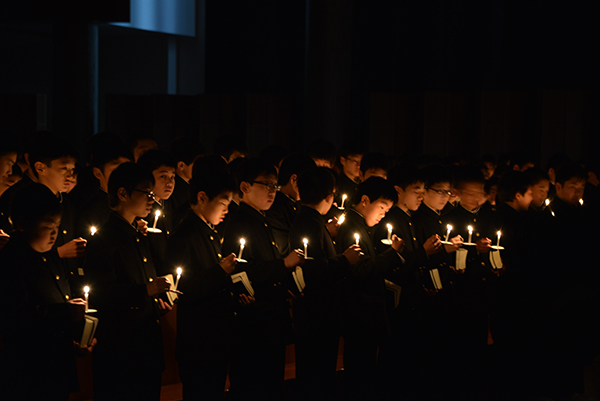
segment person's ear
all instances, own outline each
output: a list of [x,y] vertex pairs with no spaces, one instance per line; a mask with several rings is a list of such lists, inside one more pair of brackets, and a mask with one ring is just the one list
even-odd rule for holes
[[122,201],[127,201],[129,196],[129,195],[124,187],[120,187],[117,191],[117,195],[119,200]]
[[208,199],[208,197],[204,191],[199,191],[197,194],[197,203],[201,205],[204,205]]
[[297,174],[292,174],[290,177],[290,181],[293,187],[297,187],[297,181],[298,177]]
[[245,181],[242,181],[240,184],[240,190],[241,190],[243,194],[247,194],[250,190],[251,184]]
[[184,170],[187,166],[187,164],[186,163],[182,161],[178,161],[177,163],[177,167],[176,171],[180,171]]
[[559,182],[555,182],[555,189],[557,194],[561,193],[563,189],[563,185]]
[[361,203],[364,206],[368,206],[370,204],[370,200],[368,196],[366,195],[362,195],[360,204]]
[[43,175],[48,166],[44,163],[40,161],[36,161],[34,165],[34,169],[39,177],[39,175]]
[[405,192],[400,186],[396,185],[394,185],[394,187],[399,197],[402,197],[403,196]]
[[328,204],[332,204],[334,200],[334,196],[331,192],[325,199],[325,200]]
[[104,177],[104,175],[102,171],[98,168],[97,167],[93,167],[92,171],[95,178],[96,178],[101,181]]

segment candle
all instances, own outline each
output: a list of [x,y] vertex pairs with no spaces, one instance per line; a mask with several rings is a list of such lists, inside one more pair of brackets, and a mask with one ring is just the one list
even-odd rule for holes
[[339,219],[338,221],[338,225],[341,225],[345,220],[345,214],[342,214]]
[[388,233],[387,237],[388,241],[392,242],[391,241],[392,231],[392,226],[391,224],[387,224]]
[[94,236],[96,232],[97,231],[95,226],[91,226],[90,233],[91,231],[91,236]]
[[449,238],[450,232],[451,232],[453,227],[451,226],[453,225],[448,224],[447,227],[447,232],[445,241],[448,242],[450,237]]
[[347,200],[347,195],[345,194],[343,194],[342,197],[341,209],[344,209],[344,205],[346,198]]
[[240,239],[240,249],[238,257],[238,259],[242,259],[242,255],[245,245],[245,241],[242,237],[242,239]]
[[85,312],[88,312],[89,293],[89,288],[90,287],[86,286],[84,288],[85,307]]
[[500,241],[501,235],[501,231],[497,231],[497,237],[498,235],[497,243],[497,247],[500,247]]
[[179,281],[182,273],[182,269],[183,268],[179,267],[176,269],[177,275],[174,289],[177,290]]
[[304,254],[305,258],[308,258],[308,254],[307,250],[308,246],[308,241],[305,237],[303,240],[304,248]]
[[469,236],[468,237],[468,243],[471,243],[472,237],[473,228],[470,224],[468,227]]
[[359,246],[359,239],[360,237],[358,233],[355,233],[354,235],[356,242],[356,246]]
[[546,199],[545,201],[545,205],[546,207],[549,206],[550,203],[549,199]]
[[156,229],[158,219],[161,213],[160,210],[157,210],[155,213],[155,218],[152,229]]
[[579,202],[582,207],[584,203],[583,199],[580,199]]

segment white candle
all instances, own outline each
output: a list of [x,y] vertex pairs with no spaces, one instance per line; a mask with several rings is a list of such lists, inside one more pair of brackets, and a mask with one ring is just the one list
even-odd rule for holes
[[392,226],[391,224],[387,224],[388,233],[387,237],[388,241],[391,241],[392,231]]
[[497,243],[497,247],[500,247],[500,241],[501,235],[501,231],[497,231],[497,238],[498,236]]
[[445,241],[448,242],[450,237],[449,238],[450,232],[451,232],[453,227],[449,224],[447,226],[447,232]]
[[579,202],[582,207],[584,203],[583,199],[580,199]]
[[152,229],[156,229],[158,219],[161,214],[160,210],[157,210],[155,213],[155,218]]
[[303,240],[304,248],[304,254],[305,258],[308,258],[308,254],[307,250],[308,246],[308,241],[305,237]]
[[338,221],[338,225],[341,225],[345,220],[345,214],[342,214],[339,219]]
[[240,249],[238,257],[238,259],[242,259],[242,255],[245,245],[245,241],[242,237],[242,239],[240,239]]
[[358,233],[355,233],[354,235],[356,242],[356,246],[359,246],[359,238],[360,238]]
[[84,288],[85,307],[85,312],[88,312],[89,293],[89,288],[90,287],[86,286]]
[[344,205],[346,198],[347,200],[347,195],[345,194],[343,194],[342,197],[341,209],[344,209]]
[[183,268],[179,267],[176,269],[177,275],[174,289],[177,290],[179,281],[182,273],[182,269]]
[[96,232],[97,231],[95,226],[92,226],[90,230],[91,234],[91,236],[94,236]]
[[470,224],[468,227],[469,236],[468,237],[468,243],[471,243],[472,237],[473,228]]
[[546,208],[550,203],[549,199],[546,199],[545,202],[545,203]]

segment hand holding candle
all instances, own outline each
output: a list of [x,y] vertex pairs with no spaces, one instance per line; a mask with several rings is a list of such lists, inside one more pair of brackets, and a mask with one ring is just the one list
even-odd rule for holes
[[359,241],[360,237],[358,233],[356,233],[354,234],[355,240],[356,247],[357,246],[359,246]]
[[343,223],[345,220],[345,214],[342,214],[338,220],[337,224],[339,225],[343,224]]

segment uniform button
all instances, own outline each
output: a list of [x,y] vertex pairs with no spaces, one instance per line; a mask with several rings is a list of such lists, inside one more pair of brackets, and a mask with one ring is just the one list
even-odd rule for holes
[[69,295],[65,295],[65,299],[68,300],[69,300]]
[[230,292],[230,296],[233,297],[234,295],[234,293],[232,292]]
[[56,275],[55,278],[57,281],[60,280],[60,276],[58,275]]
[[268,227],[268,224],[266,223],[263,224],[265,225],[263,226]]
[[411,222],[407,223],[410,225],[408,226],[412,226],[412,223]]
[[275,246],[276,245],[274,241],[272,241],[272,245]]
[[146,263],[147,262],[147,258],[145,257],[143,257],[143,262]]
[[440,223],[438,224],[442,224],[442,221],[441,220],[437,221]]
[[170,233],[168,229],[167,231],[167,235],[171,234]]
[[234,312],[233,315],[236,316],[237,316],[237,312]]
[[44,257],[42,257],[43,262],[46,262],[48,260]]
[[140,240],[140,239],[136,237],[136,242],[138,242],[139,244]]
[[478,233],[477,231],[476,236],[479,237],[480,235],[479,231]]
[[209,238],[212,242],[214,239],[214,237],[213,236],[209,236]]
[[158,303],[158,299],[155,298],[154,301],[156,303]]
[[67,234],[67,230],[65,228],[63,231],[63,234],[67,235],[65,234]]
[[485,266],[485,262],[481,262],[481,266]]
[[160,325],[160,321],[157,319],[156,321],[157,325]]
[[279,284],[275,283],[274,286],[275,287]]
[[475,223],[477,221],[475,217],[473,220]]
[[413,237],[413,240],[416,241],[417,241],[416,237]]
[[149,282],[153,282],[153,279],[151,278],[148,279]]
[[223,256],[219,253],[217,254],[218,258],[221,258]]

